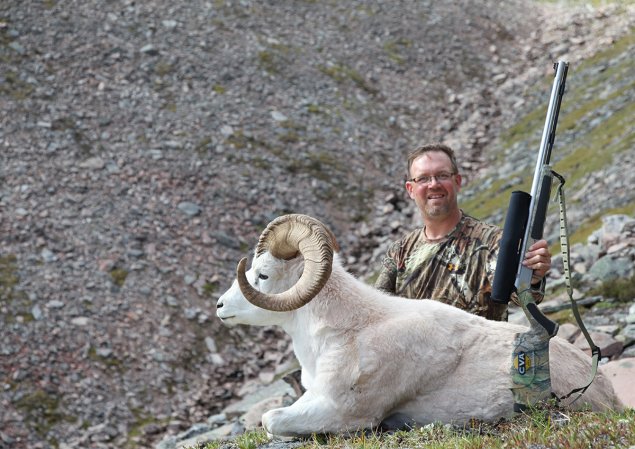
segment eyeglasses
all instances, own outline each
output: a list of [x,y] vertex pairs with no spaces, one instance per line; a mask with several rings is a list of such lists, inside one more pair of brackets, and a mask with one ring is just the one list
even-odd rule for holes
[[431,183],[434,178],[438,182],[443,182],[447,181],[457,173],[446,172],[442,172],[435,175],[424,175],[407,180],[413,182],[417,184],[427,184]]

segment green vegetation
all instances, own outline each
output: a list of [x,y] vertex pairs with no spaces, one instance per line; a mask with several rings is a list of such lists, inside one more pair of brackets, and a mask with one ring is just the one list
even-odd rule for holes
[[105,356],[98,354],[97,348],[91,345],[90,345],[88,349],[87,356],[90,360],[101,363],[106,367],[118,372],[118,373],[124,373],[127,369],[124,363],[120,360],[113,356]]
[[614,279],[603,281],[601,285],[590,292],[590,295],[600,295],[605,298],[613,298],[620,302],[630,302],[635,300],[635,275],[628,279]]
[[236,149],[240,149],[251,148],[254,146],[260,146],[259,144],[253,137],[245,135],[242,130],[236,130],[233,134],[229,135],[225,140],[225,144],[232,146]]
[[323,112],[322,108],[318,105],[314,104],[308,104],[307,107],[307,111],[312,114],[319,114]]
[[279,43],[267,43],[267,49],[259,52],[257,56],[259,65],[262,68],[268,73],[273,75],[283,73],[286,67],[290,66],[295,50],[291,46]]
[[280,126],[284,131],[278,135],[278,139],[284,144],[295,143],[300,141],[302,136],[306,131],[306,126],[294,122],[290,120],[286,120],[282,122],[281,121]]
[[16,40],[9,32],[10,24],[4,17],[0,17],[0,63],[2,66],[1,78],[3,82],[0,82],[0,96],[5,96],[11,98],[16,101],[23,101],[30,97],[34,91],[34,86],[21,78],[18,72],[10,67],[17,67],[21,59],[26,57],[9,46]]
[[154,71],[157,76],[162,77],[163,77],[172,73],[174,69],[173,65],[171,63],[162,60],[157,62],[154,67]]
[[412,40],[404,38],[398,38],[387,41],[383,46],[384,49],[388,55],[389,58],[398,64],[402,65],[407,62],[407,57],[402,54],[413,45]]
[[[466,449],[538,448],[542,447],[576,449],[602,449],[608,447],[628,447],[635,443],[635,410],[631,409],[621,413],[566,412],[566,414],[550,407],[544,407],[516,417],[510,421],[504,421],[494,424],[489,424],[475,421],[462,428],[438,424],[432,424],[409,431],[400,431],[389,434],[369,432],[346,437],[315,435],[300,447],[306,449],[370,449],[405,448]],[[199,445],[196,449],[254,449],[267,441],[264,430],[249,432],[232,442],[213,442],[203,446]]]
[[169,418],[163,419],[158,419],[154,417],[141,408],[132,408],[131,411],[135,419],[128,432],[128,440],[124,447],[126,449],[134,449],[139,447],[135,439],[136,438],[144,434],[143,429],[147,426],[154,424],[161,426],[167,425]]
[[18,101],[22,101],[30,97],[34,91],[34,87],[25,81],[21,80],[16,72],[12,70],[6,70],[3,75],[5,83],[0,83],[0,95],[4,96],[8,96]]
[[364,77],[355,70],[347,65],[343,64],[334,64],[332,65],[320,65],[319,70],[339,83],[344,83],[351,81],[358,87],[368,93],[373,95],[378,93],[378,90],[367,82]]
[[635,203],[632,203],[623,207],[607,209],[600,212],[589,217],[577,228],[575,233],[570,238],[570,244],[581,243],[586,243],[588,238],[591,234],[602,226],[602,217],[605,215],[617,215],[621,214],[635,216]]
[[241,449],[256,449],[259,445],[267,443],[269,439],[264,431],[259,432],[248,432],[241,435],[237,437],[235,441],[238,448]]
[[17,272],[17,258],[13,253],[5,256],[0,256],[0,301],[4,302],[10,300],[13,294],[13,288],[18,284],[19,280]]
[[218,282],[211,282],[207,281],[203,286],[202,291],[203,289],[203,295],[207,297],[211,298],[213,294],[217,291],[218,287],[219,287]]
[[606,5],[607,3],[614,4],[624,5],[628,4],[632,4],[633,0],[611,0],[608,3],[607,0],[540,0],[541,2],[546,3],[558,3],[566,5],[578,6],[583,5],[589,5],[595,7]]
[[208,136],[206,136],[203,138],[195,145],[194,150],[199,154],[203,154],[208,151],[212,142],[212,138]]
[[75,423],[75,419],[63,413],[59,410],[60,406],[60,401],[58,397],[41,389],[39,389],[20,397],[13,405],[26,417],[25,422],[36,434],[45,439],[54,447],[58,447],[58,442],[49,436],[50,429],[63,422]]
[[65,116],[54,120],[51,125],[52,130],[70,133],[73,139],[84,154],[89,154],[92,146],[89,138],[83,130],[78,126],[73,118],[69,116]]
[[176,113],[178,108],[177,107],[176,103],[172,101],[166,101],[161,105],[161,109],[174,113]]
[[113,283],[119,287],[123,286],[128,275],[128,271],[122,268],[116,268],[118,267],[111,269],[110,273]]
[[[628,56],[635,50],[635,32],[632,31],[609,47],[585,61],[570,67],[567,79],[567,91],[563,99],[552,160],[555,170],[566,178],[566,189],[569,208],[580,206],[583,196],[576,197],[569,192],[581,192],[588,182],[593,182],[593,175],[608,167],[617,165],[622,155],[635,147],[635,134],[632,130],[632,124],[635,120],[635,105],[631,98],[635,85],[632,78],[632,58]],[[520,167],[513,173],[501,173],[486,186],[479,186],[462,200],[462,206],[469,213],[480,218],[494,222],[504,216],[511,192],[515,190],[529,191],[533,174],[533,158],[531,169],[522,171]],[[502,132],[499,141],[500,147],[493,149],[492,166],[504,166],[507,158],[521,148],[528,152],[537,152],[544,123],[552,77],[547,76],[532,88],[536,91],[543,92],[544,101],[540,101],[512,126]],[[617,195],[602,205],[604,209],[580,222],[569,223],[571,243],[584,242],[589,234],[599,227],[601,216],[614,213],[634,214],[633,199],[623,195]],[[557,205],[552,203],[549,215],[556,221]]]
[[13,315],[8,315],[4,316],[5,323],[11,323],[13,322],[24,323],[33,321],[33,316],[30,311],[32,304],[25,292],[18,289],[17,287],[20,279],[18,274],[17,257],[13,254],[0,256],[0,307],[4,304],[12,304],[12,306],[21,311]]

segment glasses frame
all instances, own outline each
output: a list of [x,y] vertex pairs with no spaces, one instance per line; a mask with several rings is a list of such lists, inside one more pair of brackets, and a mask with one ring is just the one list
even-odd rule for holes
[[[454,176],[458,174],[455,172],[442,172],[435,175],[424,175],[412,178],[407,180],[408,181],[418,185],[422,185],[429,184],[434,180],[440,183],[450,180]],[[441,176],[445,177],[447,175],[447,179],[440,179]]]

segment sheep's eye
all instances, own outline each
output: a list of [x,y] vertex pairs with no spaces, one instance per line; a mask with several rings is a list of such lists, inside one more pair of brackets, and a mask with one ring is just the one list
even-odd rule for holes
[[264,280],[268,279],[268,276],[264,274],[260,273],[258,277],[260,278],[258,279]]

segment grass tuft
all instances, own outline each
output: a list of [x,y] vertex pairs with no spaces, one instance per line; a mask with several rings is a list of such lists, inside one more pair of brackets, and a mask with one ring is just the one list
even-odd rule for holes
[[[602,413],[586,411],[565,412],[552,404],[534,408],[509,420],[502,420],[497,423],[487,423],[475,420],[464,426],[456,426],[440,424],[430,424],[409,430],[386,433],[375,431],[360,432],[353,435],[338,436],[330,435],[313,435],[305,440],[296,440],[293,447],[305,449],[370,449],[415,448],[453,449],[556,448],[579,449],[595,449],[631,447],[635,442],[635,409],[627,409],[623,412],[612,412]],[[261,429],[245,433],[233,441],[223,442],[217,441],[189,449],[255,449],[259,447],[268,447],[268,440],[265,431]]]

